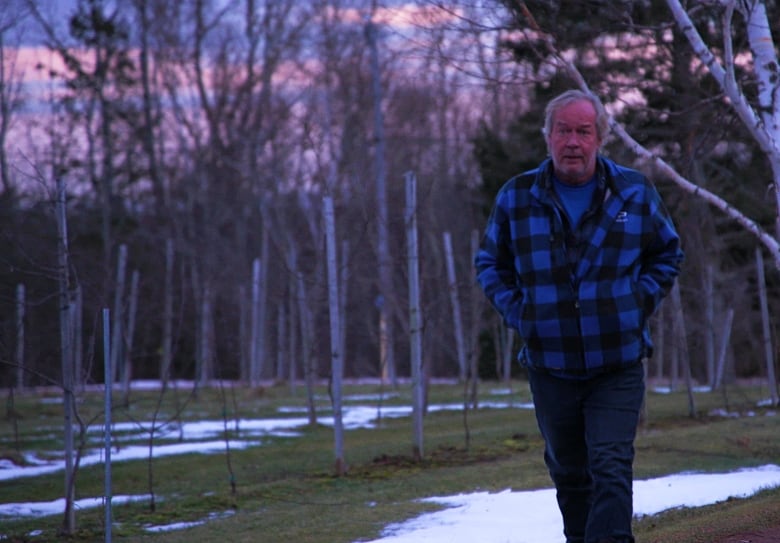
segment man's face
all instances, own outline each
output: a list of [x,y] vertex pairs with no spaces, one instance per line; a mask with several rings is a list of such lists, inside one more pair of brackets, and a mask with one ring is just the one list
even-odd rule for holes
[[571,184],[581,184],[587,182],[595,172],[597,155],[601,142],[597,132],[596,121],[597,115],[594,107],[588,100],[578,100],[562,107],[553,114],[551,130],[547,137],[548,149],[552,157],[555,174],[561,181]]

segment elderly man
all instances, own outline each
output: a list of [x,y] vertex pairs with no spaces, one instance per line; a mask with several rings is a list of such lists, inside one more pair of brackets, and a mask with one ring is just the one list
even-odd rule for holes
[[644,391],[643,359],[649,356],[652,348],[647,322],[677,277],[683,257],[679,237],[657,191],[644,175],[598,155],[609,126],[596,98],[577,90],[564,92],[547,105],[543,132],[550,156],[535,169],[511,178],[499,191],[475,260],[477,278],[486,295],[508,326],[517,330],[525,343],[518,358],[528,371],[538,425],[545,442],[545,461],[556,488],[567,543],[634,543],[631,526],[634,443]]

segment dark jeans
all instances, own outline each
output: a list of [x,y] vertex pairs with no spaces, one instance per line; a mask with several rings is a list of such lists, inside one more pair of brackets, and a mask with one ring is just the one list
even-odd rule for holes
[[644,392],[644,368],[641,363],[585,380],[564,379],[536,371],[528,371],[538,425],[545,440],[545,461],[557,491],[557,500],[563,517],[564,531],[568,543],[596,543],[600,541],[613,541],[617,543],[633,543],[631,524],[633,509],[632,498],[634,443]]

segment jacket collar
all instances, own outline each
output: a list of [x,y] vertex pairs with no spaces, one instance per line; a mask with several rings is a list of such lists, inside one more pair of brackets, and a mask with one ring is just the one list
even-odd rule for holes
[[[613,195],[617,195],[622,200],[626,200],[633,185],[626,179],[620,167],[614,161],[598,155],[596,165],[596,172],[598,183],[598,190],[604,194],[603,202]],[[546,158],[539,166],[536,171],[536,176],[531,188],[531,194],[541,202],[552,203],[553,166],[551,158]]]

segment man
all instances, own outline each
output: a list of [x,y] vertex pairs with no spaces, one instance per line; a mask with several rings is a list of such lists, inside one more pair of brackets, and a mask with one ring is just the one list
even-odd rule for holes
[[512,178],[499,191],[475,260],[478,282],[507,325],[517,330],[525,343],[518,358],[528,371],[538,425],[545,442],[545,461],[556,488],[567,543],[634,543],[631,527],[634,443],[645,386],[642,360],[651,354],[648,320],[672,285],[683,258],[678,234],[653,185],[640,172],[618,165],[598,153],[609,126],[596,98],[577,90],[565,92],[548,103],[543,131],[550,156],[535,169]]

